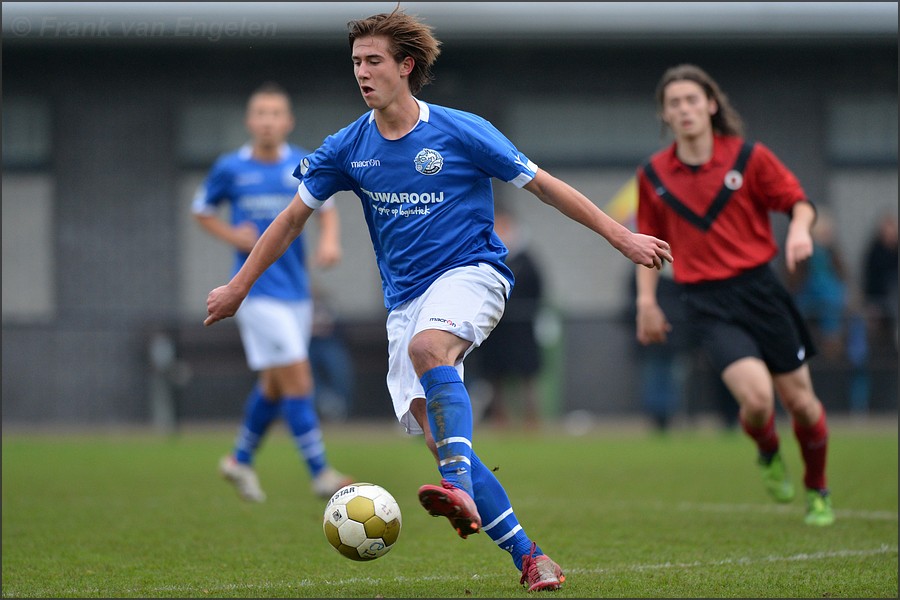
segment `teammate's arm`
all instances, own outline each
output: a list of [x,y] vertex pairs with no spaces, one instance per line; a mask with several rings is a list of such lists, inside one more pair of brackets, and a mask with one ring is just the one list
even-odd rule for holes
[[225,318],[233,316],[260,275],[282,255],[296,237],[300,235],[313,210],[304,203],[299,195],[295,195],[292,201],[274,220],[260,237],[244,264],[227,285],[219,287],[211,291],[207,300],[208,316],[203,323],[207,326]]
[[259,236],[258,230],[254,224],[248,222],[233,226],[225,222],[218,216],[206,213],[195,213],[194,217],[196,221],[207,233],[245,253],[250,253]]
[[333,204],[334,200],[330,200],[321,208],[316,211],[318,219],[319,235],[314,261],[317,266],[325,268],[333,266],[339,263],[342,257],[342,249],[340,241],[340,220],[338,210]]

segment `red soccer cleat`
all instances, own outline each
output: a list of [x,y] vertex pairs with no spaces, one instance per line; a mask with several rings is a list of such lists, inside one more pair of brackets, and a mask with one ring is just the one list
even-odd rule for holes
[[529,592],[546,590],[548,591],[559,590],[566,577],[559,566],[548,555],[533,556],[537,546],[533,542],[531,553],[523,557],[522,566],[522,575],[519,582],[527,587]]
[[432,516],[440,516],[447,517],[460,537],[464,539],[471,534],[480,532],[482,522],[474,501],[465,491],[442,479],[441,486],[431,485],[423,485],[418,492],[420,503]]

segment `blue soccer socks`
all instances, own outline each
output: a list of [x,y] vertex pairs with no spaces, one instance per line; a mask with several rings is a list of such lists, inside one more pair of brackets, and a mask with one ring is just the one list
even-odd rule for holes
[[[532,551],[532,542],[525,533],[512,508],[507,493],[491,470],[484,466],[473,452],[471,459],[473,484],[475,491],[476,505],[482,518],[482,530],[501,548],[510,553],[517,569],[521,571],[523,557]],[[539,555],[544,553],[537,547],[534,555]]]
[[442,478],[463,490],[474,498],[471,470],[473,416],[469,395],[456,369],[450,366],[440,366],[429,370],[420,377],[425,392],[427,416],[432,435],[437,447],[439,462],[439,468]]
[[327,467],[325,448],[318,418],[312,396],[303,396],[299,397],[285,397],[282,402],[282,412],[298,450],[305,461],[313,478],[314,478]]
[[278,417],[280,410],[280,402],[268,400],[263,396],[261,388],[257,384],[251,391],[245,403],[244,419],[236,440],[234,455],[237,462],[248,465],[252,463],[254,454],[269,426]]

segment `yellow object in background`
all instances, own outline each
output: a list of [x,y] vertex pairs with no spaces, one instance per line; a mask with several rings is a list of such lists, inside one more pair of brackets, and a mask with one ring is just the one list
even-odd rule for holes
[[635,229],[638,194],[636,177],[631,177],[617,192],[607,204],[603,211],[619,222],[633,230]]

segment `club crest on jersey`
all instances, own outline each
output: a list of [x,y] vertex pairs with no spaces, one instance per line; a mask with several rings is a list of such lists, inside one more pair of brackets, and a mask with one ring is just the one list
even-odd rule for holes
[[444,160],[442,156],[437,151],[427,148],[423,148],[416,156],[414,160],[417,171],[425,175],[433,175],[438,173],[442,168]]
[[743,176],[739,171],[735,170],[731,170],[726,173],[724,180],[724,186],[731,190],[735,191],[741,188],[743,183]]

